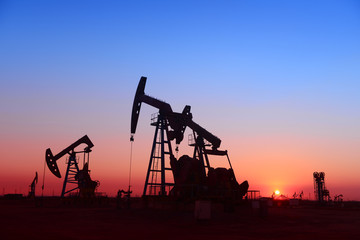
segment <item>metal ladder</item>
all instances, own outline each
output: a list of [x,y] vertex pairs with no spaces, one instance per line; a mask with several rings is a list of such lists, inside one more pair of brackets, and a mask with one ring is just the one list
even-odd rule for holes
[[168,138],[168,124],[166,118],[160,114],[158,114],[156,123],[155,120],[151,125],[156,126],[152,148],[149,164],[144,187],[143,196],[147,195],[156,196],[156,195],[165,196],[167,195],[166,187],[170,188],[170,187],[174,185],[174,181],[169,181],[166,177],[166,173],[172,170],[170,166],[166,165],[165,160],[169,160],[172,153],[171,143]]
[[[68,193],[77,189],[78,189],[78,182],[75,178],[76,175],[79,171],[78,163],[76,157],[75,152],[72,156],[71,154],[70,156],[67,163],[68,164],[66,174],[64,181],[61,197],[65,197],[63,196]],[[76,187],[66,191],[66,187],[67,183],[72,184],[76,184]]]

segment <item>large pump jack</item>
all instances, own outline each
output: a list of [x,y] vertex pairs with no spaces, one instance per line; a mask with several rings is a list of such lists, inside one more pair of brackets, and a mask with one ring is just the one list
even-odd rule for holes
[[[181,197],[199,195],[202,191],[207,195],[213,195],[220,194],[224,196],[230,194],[239,196],[241,199],[246,193],[249,186],[247,180],[239,185],[236,180],[227,151],[219,150],[221,140],[192,120],[191,107],[186,105],[181,114],[173,112],[170,104],[146,95],[144,91],[147,78],[142,76],[138,85],[133,104],[131,126],[131,141],[133,141],[133,134],[135,134],[141,106],[142,102],[159,109],[159,113],[152,117],[152,125],[156,126],[154,137],[149,164],[144,187],[143,196],[150,195],[155,195],[166,196],[168,192]],[[180,144],[183,140],[186,127],[189,127],[193,132],[193,136],[194,142],[190,145],[194,147],[193,159],[185,155],[178,160],[174,157],[170,141],[175,140],[176,144]],[[223,168],[212,168],[209,159],[209,155],[226,156],[230,167],[229,169]],[[172,171],[173,181],[169,180],[168,171]],[[169,156],[169,161],[165,161],[166,156]],[[160,182],[158,179],[158,174],[160,174]],[[168,186],[169,191],[166,190]]]
[[[95,194],[95,189],[99,186],[99,181],[95,181],[91,180],[88,169],[89,163],[89,155],[92,150],[91,149],[94,145],[88,137],[87,134],[54,156],[50,148],[46,149],[46,161],[47,165],[50,170],[56,177],[61,178],[61,175],[56,161],[63,157],[64,155],[69,154],[69,157],[67,163],[67,168],[62,190],[61,196],[62,198],[66,194],[79,189],[79,193],[81,197],[93,197]],[[82,170],[79,169],[78,162],[76,156],[77,153],[84,153],[83,168]],[[82,144],[87,144],[83,151],[75,151],[75,148]],[[76,186],[67,191],[67,184],[75,184]]]

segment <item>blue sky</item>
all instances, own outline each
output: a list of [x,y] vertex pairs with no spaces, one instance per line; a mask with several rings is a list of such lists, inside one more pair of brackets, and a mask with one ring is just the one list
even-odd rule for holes
[[[102,83],[127,85],[129,81],[122,81],[123,77],[128,78],[140,75],[178,81],[187,88],[191,85],[195,87],[203,85],[201,78],[211,81],[217,86],[227,84],[233,88],[247,88],[251,91],[259,90],[265,97],[273,91],[281,94],[284,89],[289,90],[316,88],[316,96],[321,89],[346,88],[357,88],[359,55],[359,37],[360,7],[357,1],[198,1],[172,1],[171,3],[162,1],[69,1],[3,1],[1,7],[1,59],[3,79],[8,79],[7,86],[20,80],[22,84],[48,89],[53,87],[66,88],[71,82],[76,88],[89,84],[92,89],[97,89]],[[100,82],[92,84],[88,82]]]

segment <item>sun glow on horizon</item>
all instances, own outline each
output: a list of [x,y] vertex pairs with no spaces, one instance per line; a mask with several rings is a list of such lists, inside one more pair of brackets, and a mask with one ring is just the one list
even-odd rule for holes
[[275,190],[275,194],[278,195],[280,194],[280,191],[279,190]]

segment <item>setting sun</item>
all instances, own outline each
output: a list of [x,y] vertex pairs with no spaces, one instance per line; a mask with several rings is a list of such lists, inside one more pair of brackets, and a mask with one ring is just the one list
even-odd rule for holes
[[275,194],[278,195],[280,194],[280,191],[279,190],[275,190]]

